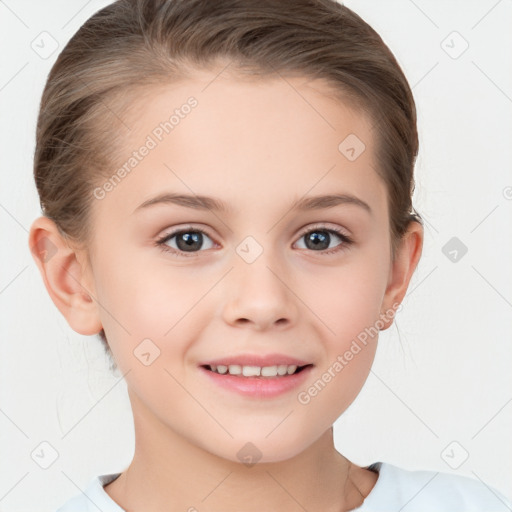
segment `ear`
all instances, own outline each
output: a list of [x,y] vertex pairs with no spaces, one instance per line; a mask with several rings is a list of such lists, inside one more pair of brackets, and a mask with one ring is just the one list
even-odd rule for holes
[[53,302],[66,319],[71,328],[79,334],[89,335],[98,334],[102,330],[97,303],[93,298],[95,294],[90,269],[85,262],[84,253],[72,248],[69,243],[61,234],[55,223],[47,217],[40,217],[32,223],[29,235],[29,248],[42,276],[46,288]]
[[388,282],[383,300],[381,313],[380,317],[385,326],[379,330],[385,330],[392,325],[395,314],[388,314],[392,310],[396,311],[397,307],[402,301],[407,291],[411,277],[418,264],[422,251],[424,234],[422,225],[418,222],[412,221],[410,224],[399,245],[395,259],[391,266]]

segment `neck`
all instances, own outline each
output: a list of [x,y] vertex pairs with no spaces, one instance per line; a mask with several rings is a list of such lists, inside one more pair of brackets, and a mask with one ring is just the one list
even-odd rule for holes
[[137,413],[134,417],[136,446],[132,462],[119,478],[104,488],[108,495],[125,510],[145,510],[173,512],[188,510],[200,510],[205,512],[212,510],[256,512],[267,510],[295,511],[301,508],[310,512],[337,512],[350,510],[360,505],[364,499],[350,462],[335,449],[331,428],[305,450],[290,459],[278,462],[260,463],[250,466],[224,459],[188,442],[185,438],[154,419]]

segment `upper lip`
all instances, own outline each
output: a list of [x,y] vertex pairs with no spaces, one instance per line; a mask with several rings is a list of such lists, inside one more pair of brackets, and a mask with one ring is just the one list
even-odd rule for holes
[[304,366],[310,364],[309,362],[285,355],[276,353],[274,354],[261,355],[251,354],[242,354],[211,360],[201,363],[201,366],[205,366],[212,365],[216,366],[221,365],[228,366],[232,365],[265,367],[283,365],[289,365]]

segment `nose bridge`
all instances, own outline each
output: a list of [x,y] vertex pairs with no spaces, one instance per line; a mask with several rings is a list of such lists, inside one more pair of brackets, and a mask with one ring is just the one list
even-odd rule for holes
[[[275,323],[283,324],[294,323],[297,305],[291,292],[286,282],[286,272],[283,267],[283,259],[275,248],[265,247],[253,237],[247,236],[235,249],[236,253],[233,260],[234,268],[228,280],[224,310],[225,320],[230,323],[245,323],[249,322],[259,328],[269,327]],[[272,237],[266,237],[267,243]]]

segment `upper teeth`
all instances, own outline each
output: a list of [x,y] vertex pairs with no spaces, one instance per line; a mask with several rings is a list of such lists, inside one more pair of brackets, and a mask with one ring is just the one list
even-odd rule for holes
[[271,377],[279,375],[293,374],[297,370],[297,365],[280,365],[263,367],[253,366],[229,365],[230,366],[220,365],[210,365],[209,368],[213,371],[221,374],[242,375],[247,377],[256,376]]

